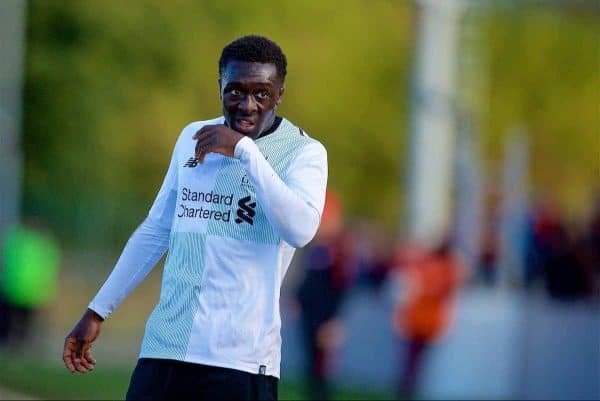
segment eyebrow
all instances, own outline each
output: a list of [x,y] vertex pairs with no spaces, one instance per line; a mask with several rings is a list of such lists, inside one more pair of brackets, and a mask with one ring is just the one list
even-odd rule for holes
[[249,85],[256,86],[264,88],[269,88],[269,89],[273,88],[277,85],[276,84],[272,82],[254,82],[250,83],[241,81],[231,81],[233,82],[229,82],[224,86],[224,90],[225,89],[232,87],[248,86]]

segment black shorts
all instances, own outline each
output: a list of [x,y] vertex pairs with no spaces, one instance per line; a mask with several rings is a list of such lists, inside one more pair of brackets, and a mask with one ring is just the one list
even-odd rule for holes
[[140,358],[134,370],[126,397],[127,400],[163,400],[167,399],[222,400],[278,400],[278,379],[272,376],[253,374],[237,370],[171,360]]

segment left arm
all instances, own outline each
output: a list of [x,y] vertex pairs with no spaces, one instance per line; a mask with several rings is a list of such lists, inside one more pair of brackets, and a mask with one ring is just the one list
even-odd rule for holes
[[313,238],[318,228],[324,205],[327,179],[327,155],[324,147],[320,143],[307,144],[290,164],[285,183],[278,175],[264,157],[255,143],[249,138],[245,137],[240,140],[235,147],[234,156],[239,159],[256,191],[257,200],[261,204],[267,218],[282,239],[294,247],[303,247]]
[[193,136],[198,141],[196,147],[196,157],[201,163],[207,153],[214,152],[239,159],[247,174],[249,180],[254,187],[258,201],[261,205],[268,220],[281,238],[294,247],[304,247],[314,236],[318,228],[324,205],[328,172],[326,149],[320,144],[315,142],[305,146],[290,164],[285,182],[281,179],[264,157],[253,140],[238,133],[223,125],[206,125]]

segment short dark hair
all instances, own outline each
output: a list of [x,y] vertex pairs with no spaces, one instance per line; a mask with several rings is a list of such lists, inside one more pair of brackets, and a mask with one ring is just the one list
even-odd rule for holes
[[270,63],[275,65],[279,76],[282,82],[285,80],[287,70],[287,63],[286,56],[278,45],[274,42],[266,37],[255,35],[247,35],[233,41],[223,48],[219,61],[219,76],[221,76],[228,62],[233,60],[249,62]]

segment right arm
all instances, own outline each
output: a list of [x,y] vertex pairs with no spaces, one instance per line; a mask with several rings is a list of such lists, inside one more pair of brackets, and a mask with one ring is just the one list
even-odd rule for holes
[[129,294],[150,272],[168,248],[170,229],[160,226],[151,217],[147,217],[131,236],[126,245],[118,261],[110,275],[88,307],[104,319],[108,318]]
[[177,194],[177,158],[174,150],[168,171],[162,186],[147,217],[131,236],[114,268],[106,281],[89,305],[87,310],[65,339],[63,358],[66,368],[72,372],[77,371],[83,373],[93,370],[96,361],[91,354],[91,346],[100,333],[102,323],[121,303],[127,296],[149,273],[168,248],[169,237],[173,218]]

